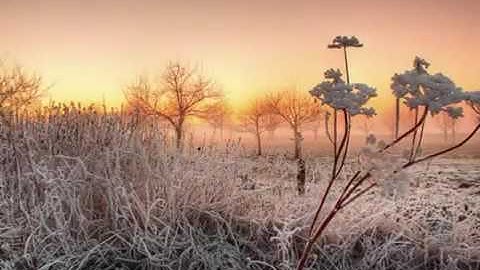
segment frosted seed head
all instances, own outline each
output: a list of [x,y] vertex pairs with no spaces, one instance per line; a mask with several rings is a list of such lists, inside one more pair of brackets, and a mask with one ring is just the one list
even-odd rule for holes
[[331,44],[328,45],[328,48],[335,48],[337,49],[345,47],[363,47],[363,46],[362,42],[361,44],[357,37],[353,36],[350,37],[346,36],[336,36],[333,40]]
[[413,64],[414,68],[401,74],[395,74],[392,78],[392,82],[391,86],[392,92],[396,97],[402,99],[404,104],[411,109],[415,109],[419,107],[427,107],[431,115],[435,115],[444,110],[449,116],[457,118],[462,117],[463,113],[457,108],[450,106],[463,101],[467,101],[472,96],[462,90],[463,89],[456,86],[454,82],[449,78],[441,73],[437,73],[432,75],[428,73],[427,68],[431,64],[419,57],[416,57]]
[[341,78],[342,74],[338,69],[328,69],[324,74],[326,81],[322,82],[309,91],[310,94],[321,101],[322,105],[326,105],[336,110],[346,110],[351,116],[362,115],[371,116],[375,115],[375,111],[373,108],[364,106],[370,99],[377,96],[376,89],[365,84],[346,84],[344,80]]

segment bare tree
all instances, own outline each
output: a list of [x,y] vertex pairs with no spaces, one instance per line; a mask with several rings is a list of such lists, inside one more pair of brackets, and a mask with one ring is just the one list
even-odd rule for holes
[[374,123],[371,118],[364,115],[359,115],[358,118],[359,118],[358,125],[357,125],[359,130],[361,130],[364,135],[367,136],[370,134],[372,129],[374,125]]
[[125,94],[128,103],[131,107],[136,108],[146,115],[152,115],[164,119],[169,122],[175,132],[177,149],[181,149],[184,135],[184,129],[185,121],[193,117],[204,117],[212,112],[214,106],[223,96],[222,92],[218,90],[212,80],[202,75],[195,69],[190,68],[178,62],[170,62],[166,67],[159,81],[151,81],[145,77],[141,77],[135,82],[127,87]]
[[[449,117],[448,113],[442,112],[441,115],[443,117],[438,117],[436,122],[439,127],[441,128],[443,135],[443,140],[445,143],[449,142],[449,137],[453,144],[454,142],[455,144],[456,136],[456,124],[457,120],[453,118]],[[451,136],[448,135],[450,134]]]
[[440,121],[437,121],[441,128],[443,133],[443,139],[445,143],[448,142],[448,122],[449,118],[447,114],[446,113],[442,113],[442,117],[441,117]]
[[302,93],[294,90],[286,90],[268,95],[268,104],[272,113],[278,115],[282,120],[288,124],[292,131],[294,138],[294,158],[299,159],[302,157],[301,144],[303,137],[301,132],[303,127],[307,124],[317,121],[320,114],[319,104],[315,103],[313,98],[307,94]]
[[14,118],[18,117],[19,113],[38,102],[44,90],[41,86],[42,84],[42,80],[40,76],[26,72],[20,67],[16,67],[10,68],[6,65],[0,63],[0,120],[5,124],[13,124]]
[[280,120],[278,116],[271,114],[268,105],[266,98],[258,98],[250,102],[249,106],[244,109],[239,115],[239,119],[241,130],[247,132],[254,134],[256,140],[257,148],[257,155],[260,156],[262,155],[262,134],[272,128],[272,126],[278,126]]
[[319,132],[323,127],[324,129],[324,117],[328,117],[326,115],[322,116],[321,114],[316,121],[312,122],[308,125],[307,126],[308,129],[313,132],[313,138],[316,142],[318,139]]
[[312,97],[307,94],[293,90],[288,90],[270,94],[268,97],[268,101],[269,107],[272,113],[277,115],[290,126],[294,136],[294,157],[297,161],[297,190],[299,195],[303,195],[305,192],[305,183],[306,169],[305,162],[302,157],[302,145],[303,137],[301,131],[304,126],[317,120],[317,119],[320,114],[319,104],[315,103]]
[[228,124],[232,114],[232,109],[230,105],[225,98],[221,98],[215,103],[210,107],[210,112],[206,115],[205,120],[213,129],[212,140],[215,140],[217,136],[217,131],[220,130],[220,137],[223,142],[224,137],[224,133],[225,125]]
[[271,114],[267,114],[266,119],[267,117],[266,123],[267,121],[266,128],[269,135],[270,139],[274,139],[275,133],[275,132],[279,127],[281,123],[281,121],[278,116],[270,113]]

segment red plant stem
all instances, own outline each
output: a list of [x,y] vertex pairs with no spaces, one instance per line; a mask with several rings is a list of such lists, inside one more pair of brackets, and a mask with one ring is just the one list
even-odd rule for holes
[[336,173],[335,172],[334,180],[338,177],[342,170],[345,164],[346,159],[348,152],[350,137],[351,129],[350,120],[350,116],[345,109],[343,111],[344,115],[344,119],[345,125],[344,130],[344,134],[340,147],[338,155],[340,156],[343,149],[342,161],[341,159],[340,165]]
[[402,140],[410,134],[419,128],[420,126],[425,120],[428,113],[428,107],[425,107],[424,112],[421,117],[417,124],[413,126],[413,127],[397,138],[392,142],[384,147],[382,150],[382,152],[388,149],[396,144]]
[[350,187],[357,178],[360,175],[361,171],[357,171],[350,179],[346,186],[344,188],[342,192],[339,197],[341,200],[343,197],[347,192]]
[[417,145],[415,149],[415,151],[413,155],[413,159],[414,161],[416,157],[419,151],[419,150],[421,147],[423,141],[425,125],[426,121],[425,120],[421,127],[420,132],[420,133]]
[[[337,110],[334,110],[334,142],[333,146],[334,148],[334,160],[331,177],[326,189],[323,195],[319,206],[316,211],[312,222],[309,229],[309,236],[312,233],[321,211],[329,194],[335,180],[337,176],[337,166],[340,153],[345,145],[346,139],[348,135],[346,129],[343,137],[337,152],[337,132],[338,128],[337,119]],[[343,110],[346,120],[347,118],[347,114],[346,110]]]
[[336,214],[339,209],[334,208],[324,220],[318,229],[313,237],[310,237],[303,251],[300,259],[297,265],[296,269],[298,270],[302,270],[304,267],[309,254],[310,254],[313,245],[317,239],[322,233],[327,226],[331,221]]
[[[344,148],[349,134],[348,133],[348,114],[346,110],[344,109],[343,108],[344,120],[345,124],[344,128],[344,132],[342,138],[342,139],[335,154],[335,155],[337,159],[337,166],[341,154]],[[332,178],[336,178],[335,177],[337,173],[337,170],[335,170],[332,174]]]
[[340,207],[343,208],[345,207],[367,192],[377,185],[375,182],[373,183],[372,183],[367,187],[361,191],[357,193],[352,197],[346,201],[347,197],[341,205]]
[[311,236],[312,233],[319,216],[320,213],[324,205],[334,181],[334,179],[330,179],[330,180],[326,189],[322,197],[320,204],[315,213],[315,215],[312,221],[310,226],[308,235]]
[[[414,152],[417,150],[415,149],[416,143],[416,139],[418,131],[418,127],[413,133],[411,146],[410,149],[410,153],[409,160],[411,161],[414,157]],[[418,108],[419,107],[415,108],[415,113],[414,124],[415,126],[418,122]],[[423,124],[425,122],[424,120]]]
[[337,111],[335,108],[334,112],[333,127],[334,139],[333,137],[334,159],[333,170],[332,175],[334,175],[336,171],[337,161],[337,139],[338,126],[337,121]]
[[[344,120],[345,124],[344,129],[343,138],[337,150],[336,144],[334,144],[334,163],[332,171],[332,176],[323,195],[319,206],[317,209],[312,222],[309,229],[309,236],[312,232],[318,219],[318,217],[323,207],[332,187],[334,182],[337,178],[344,166],[348,150],[349,141],[350,133],[350,125],[348,112],[343,108]],[[337,134],[337,127],[338,127],[336,119],[336,111],[335,109],[334,122],[334,136],[336,142]],[[340,156],[343,152],[342,159],[337,171],[337,167]]]
[[[310,237],[303,251],[300,259],[297,265],[297,270],[302,270],[304,267],[307,259],[313,247],[313,245],[336,215],[345,205],[347,205],[362,195],[374,186],[371,185],[364,190],[352,197],[346,204],[342,202],[347,199],[352,193],[350,191],[348,196],[346,195],[345,199],[339,198],[336,203],[334,207],[330,212],[325,218],[313,236]],[[359,181],[362,182],[371,176],[369,172]],[[352,179],[355,179],[359,174],[355,174]],[[354,180],[350,180],[351,183]]]
[[477,125],[471,133],[463,140],[459,143],[451,147],[445,149],[426,156],[417,160],[410,161],[401,167],[403,168],[407,168],[413,165],[427,160],[444,154],[454,150],[462,146],[472,138],[480,128],[480,124],[477,124]]
[[372,175],[368,172],[363,176],[362,176],[358,182],[340,198],[341,202],[342,203],[349,198],[356,189],[367,179]]
[[480,115],[480,105],[477,105],[472,102],[469,102],[469,103],[471,107],[474,112]]
[[[347,206],[370,190],[378,184],[374,182],[362,190],[351,197],[355,190],[371,176],[370,172],[367,172],[351,189],[350,187],[361,172],[357,171],[354,176],[350,179],[337,201],[334,207],[325,218],[313,236],[310,236],[295,270],[302,270],[304,267],[307,259],[315,242],[320,236],[339,211]],[[402,166],[402,169],[407,168],[417,163],[436,157],[454,150],[462,146],[472,138],[480,128],[480,124],[478,124],[470,134],[461,142],[453,146],[429,155],[417,160],[411,160]],[[394,145],[413,132],[415,132],[422,124],[422,128],[419,141],[417,148],[420,147],[423,135],[424,124],[428,111],[427,106],[421,118],[413,127],[384,148],[383,151]],[[329,193],[327,191],[322,199],[321,207],[322,207],[327,194]],[[315,222],[313,222],[309,234],[311,234]],[[333,177],[329,184],[330,188],[334,179]],[[317,210],[315,221],[318,216],[319,211]],[[335,151],[336,159],[337,157],[337,152]]]

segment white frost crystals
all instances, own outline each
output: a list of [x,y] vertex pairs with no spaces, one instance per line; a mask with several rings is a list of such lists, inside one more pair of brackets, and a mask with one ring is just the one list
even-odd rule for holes
[[353,116],[358,115],[372,116],[376,114],[375,111],[372,107],[365,107],[366,103],[373,97],[377,96],[376,89],[365,84],[358,83],[348,84],[341,78],[342,74],[338,69],[330,69],[324,72],[324,76],[327,80],[314,87],[310,92],[311,95],[319,99],[322,103],[327,105],[336,110],[345,110]]
[[328,48],[338,48],[351,47],[361,47],[363,46],[355,36],[347,37],[349,36],[336,36],[332,42],[332,44],[330,44],[329,43]]
[[395,96],[400,99],[404,100],[405,105],[411,109],[416,109],[421,106],[427,108],[429,112],[433,115],[437,114],[442,111],[448,114],[452,119],[463,117],[463,107],[450,106],[469,99],[470,93],[464,92],[462,88],[456,86],[454,82],[449,78],[441,73],[437,73],[432,75],[428,73],[427,69],[431,63],[417,56],[414,60],[413,69],[400,74],[395,74],[392,78],[392,82],[391,87]]
[[381,151],[385,146],[385,142],[379,140],[371,133],[366,140],[366,146],[361,149],[358,158],[360,167],[362,171],[369,172],[375,180],[376,184],[381,187],[381,192],[384,197],[388,199],[398,199],[406,197],[409,192],[409,178],[411,178],[408,172],[402,169],[403,164],[407,159],[400,154],[383,152]]

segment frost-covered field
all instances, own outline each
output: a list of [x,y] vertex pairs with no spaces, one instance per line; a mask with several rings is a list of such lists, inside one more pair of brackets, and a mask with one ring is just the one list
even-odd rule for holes
[[[295,191],[296,163],[282,155],[257,158],[249,157],[242,148],[234,144],[216,149],[187,147],[182,155],[168,149],[164,140],[155,132],[143,132],[140,136],[120,132],[112,125],[100,129],[87,127],[75,135],[54,137],[50,133],[56,126],[31,128],[12,143],[2,140],[0,180],[0,269],[291,269],[295,264],[305,240],[305,234],[330,170],[328,158],[307,158],[307,193],[299,197]],[[327,234],[316,248],[309,263],[311,269],[480,269],[480,159],[436,159],[435,161],[416,166],[410,175],[408,192],[397,198],[388,197],[389,188],[377,188],[341,213],[328,229]],[[67,120],[57,131],[67,135],[70,125]],[[347,167],[347,173],[356,165],[353,158]]]
[[[0,242],[0,269],[146,269],[340,269],[480,269],[480,168],[477,133],[480,129],[476,116],[480,115],[480,91],[465,91],[442,73],[429,73],[430,62],[416,56],[410,70],[393,74],[391,86],[396,105],[390,134],[372,134],[370,118],[377,114],[369,101],[378,95],[376,88],[360,82],[351,83],[346,49],[360,48],[364,45],[354,36],[336,36],[327,48],[343,50],[346,74],[336,67],[324,71],[324,80],[307,92],[290,89],[269,93],[257,98],[242,112],[233,112],[215,81],[178,62],[170,62],[158,80],[141,76],[124,90],[126,105],[108,110],[106,105],[56,104],[41,105],[41,77],[26,74],[18,68],[0,74]],[[443,115],[443,145],[429,135],[435,131],[429,124],[437,115]],[[238,130],[254,136],[257,156],[252,156],[250,146],[232,137]],[[288,128],[289,138],[282,139],[295,147],[282,148],[274,133],[281,125]],[[321,125],[325,134],[308,142],[304,135],[310,127],[318,133]],[[353,125],[359,117],[363,117],[360,140]],[[204,119],[211,126],[200,139],[199,128]],[[470,116],[462,128],[455,126],[465,114]],[[224,140],[224,129],[228,129],[230,140]],[[222,140],[216,140],[218,128]],[[262,148],[262,138],[269,141]],[[408,117],[400,112],[409,110]]]

